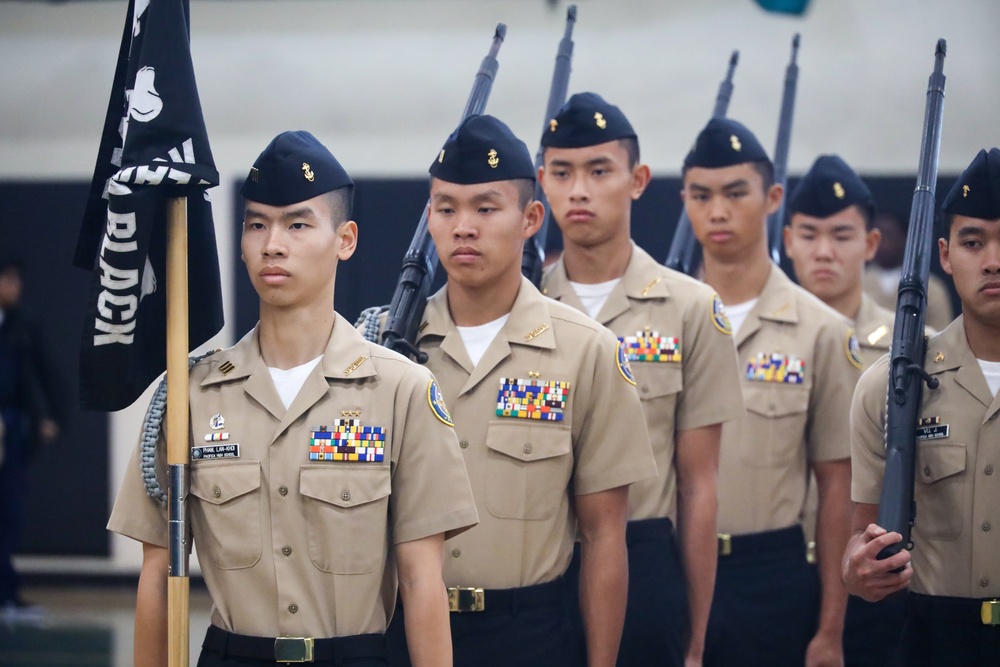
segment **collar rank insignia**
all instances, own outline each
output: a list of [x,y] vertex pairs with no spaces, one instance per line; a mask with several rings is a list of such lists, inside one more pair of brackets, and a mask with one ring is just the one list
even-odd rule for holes
[[916,432],[916,440],[932,440],[949,438],[950,432],[950,425],[941,423],[941,416],[935,416],[933,417],[923,417],[918,420]]
[[863,359],[862,359],[860,346],[857,338],[854,329],[850,329],[845,340],[845,349],[847,357],[851,364],[860,370],[864,369]]
[[724,306],[717,294],[713,294],[711,309],[711,319],[713,324],[718,330],[724,334],[729,335],[733,333],[731,324],[726,315]]
[[802,384],[804,380],[804,375],[806,368],[806,362],[797,357],[775,353],[773,354],[758,353],[755,358],[749,360],[746,371],[746,380],[753,381],[770,382],[792,384]]
[[636,382],[630,366],[628,357],[622,340],[618,340],[616,356],[616,363],[619,371],[623,378],[631,385],[636,386]]
[[434,415],[439,420],[448,426],[453,427],[454,423],[446,406],[440,390],[435,380],[433,378],[429,383],[427,393],[429,404]]
[[496,412],[497,416],[554,421],[563,421],[566,402],[569,392],[569,382],[528,379],[502,378],[498,395]]
[[627,336],[619,339],[624,347],[628,362],[682,362],[680,341],[679,337],[670,337],[660,336],[659,332],[637,331],[635,336]]
[[322,425],[317,429],[310,432],[309,461],[341,461],[382,462],[384,458],[385,430],[379,426],[363,426],[360,419],[335,419],[331,426]]

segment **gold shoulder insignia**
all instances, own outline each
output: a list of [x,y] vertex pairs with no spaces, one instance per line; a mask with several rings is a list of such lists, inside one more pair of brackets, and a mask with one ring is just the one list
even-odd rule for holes
[[358,368],[369,358],[365,355],[361,355],[349,366],[344,370],[344,375],[347,376],[351,375]]

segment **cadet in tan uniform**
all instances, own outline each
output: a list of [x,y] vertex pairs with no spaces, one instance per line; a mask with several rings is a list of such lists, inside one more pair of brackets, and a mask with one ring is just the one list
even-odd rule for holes
[[543,206],[532,199],[535,171],[526,146],[501,122],[487,115],[463,121],[431,166],[429,228],[449,282],[429,300],[417,341],[451,406],[482,523],[449,544],[444,576],[453,598],[452,630],[457,667],[584,665],[570,625],[562,577],[569,564],[578,527],[583,544],[580,603],[586,636],[587,665],[614,666],[626,607],[627,563],[625,540],[629,484],[657,473],[626,353],[613,334],[574,309],[542,296],[520,273],[523,244],[542,224]]
[[[838,155],[819,156],[792,193],[788,203],[789,223],[784,230],[785,251],[792,263],[800,285],[855,323],[863,364],[867,368],[888,351],[896,314],[880,306],[861,289],[865,262],[873,258],[878,249],[880,233],[873,225],[875,206],[871,192],[865,183]],[[877,606],[855,596],[849,598],[846,612],[844,636],[845,663],[854,667],[882,667],[888,662],[898,642],[905,614],[905,592],[901,592]],[[814,537],[816,504],[815,484],[811,483],[803,523],[809,540]]]
[[[386,349],[366,342],[333,308],[336,265],[354,254],[358,226],[350,220],[352,181],[329,151],[307,132],[285,132],[274,139],[253,165],[241,191],[245,199],[241,254],[260,300],[260,323],[234,347],[209,356],[190,369],[191,455],[190,520],[194,540],[214,607],[198,666],[275,664],[279,657],[312,660],[317,664],[386,665],[384,632],[393,610],[398,585],[410,609],[411,647],[417,665],[451,665],[447,602],[442,579],[443,540],[477,523],[476,509],[452,424],[431,372]],[[108,528],[143,542],[144,556],[137,603],[136,665],[165,665],[167,545],[167,520],[161,503],[149,495],[143,478],[155,475],[137,450],[116,501]]]
[[883,357],[864,374],[856,390],[851,414],[853,471],[854,532],[843,560],[844,580],[850,592],[873,602],[909,586],[907,617],[896,664],[911,666],[932,665],[990,666],[1000,664],[1000,487],[995,476],[1000,468],[1000,268],[1000,149],[980,152],[943,200],[944,226],[938,245],[942,267],[953,279],[964,313],[928,342],[923,368],[940,383],[935,390],[924,386],[918,411],[915,491],[916,519],[911,536],[913,547],[881,561],[875,558],[885,546],[900,542],[901,536],[876,525],[885,461],[884,440],[889,357]]
[[[621,110],[591,92],[573,95],[542,134],[546,160],[538,176],[563,236],[564,254],[543,276],[543,293],[588,314],[619,336],[635,374],[659,475],[630,487],[627,538],[629,553],[629,597],[618,665],[683,665],[686,657],[697,664],[701,661],[715,577],[716,555],[716,483],[722,422],[745,415],[731,331],[716,294],[706,285],[662,266],[631,241],[631,203],[640,197],[650,180],[649,167],[639,162],[638,136]],[[675,543],[674,522],[678,522],[679,544]]]
[[[769,259],[765,229],[767,215],[776,209],[784,192],[774,182],[771,162],[753,134],[738,122],[714,118],[700,134],[684,163],[682,196],[694,231],[704,250],[705,281],[719,292],[734,330],[739,359],[745,366],[742,385],[747,417],[723,425],[719,481],[719,557],[716,584],[706,643],[706,665],[824,665],[842,662],[841,638],[846,594],[839,576],[839,561],[849,533],[849,497],[850,469],[847,421],[851,392],[862,364],[856,340],[847,322],[833,310],[790,281]],[[810,469],[816,476],[820,498],[816,550],[820,576],[809,566],[800,522]]]

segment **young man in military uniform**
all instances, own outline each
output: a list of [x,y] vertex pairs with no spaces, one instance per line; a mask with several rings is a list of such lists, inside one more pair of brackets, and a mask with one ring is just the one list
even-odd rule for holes
[[542,296],[520,273],[523,244],[542,223],[543,206],[532,200],[535,172],[527,147],[505,125],[489,115],[467,119],[448,139],[432,165],[428,226],[449,281],[429,300],[417,340],[449,401],[480,514],[480,526],[450,543],[444,576],[453,600],[452,629],[457,667],[585,665],[573,635],[563,597],[564,581],[578,527],[583,545],[580,603],[586,635],[587,663],[592,667],[614,666],[625,613],[627,587],[626,524],[629,484],[656,474],[639,398],[625,353],[613,334],[577,311]]
[[[819,156],[792,193],[788,203],[789,223],[784,229],[785,250],[793,265],[799,284],[853,322],[861,351],[863,366],[867,368],[888,351],[896,314],[879,305],[861,289],[865,263],[873,258],[879,247],[880,233],[874,226],[875,207],[873,196],[865,183],[838,155]],[[879,605],[874,605],[856,596],[849,598],[846,612],[844,638],[845,663],[849,665],[880,667],[886,664],[898,641],[905,613],[905,593],[901,593]],[[811,543],[814,536],[816,503],[815,485],[811,484],[803,526]]]
[[905,626],[896,663],[902,666],[943,665],[983,666],[1000,664],[1000,536],[1000,489],[993,476],[1000,463],[1000,286],[1000,150],[981,151],[951,189],[943,203],[945,229],[937,242],[942,267],[953,279],[964,313],[928,341],[923,367],[938,383],[936,388],[923,387],[917,415],[915,500],[917,513],[911,537],[914,546],[881,561],[875,557],[884,547],[901,542],[902,536],[876,525],[885,463],[884,441],[889,358],[884,356],[864,374],[856,390],[851,413],[854,511],[853,534],[843,560],[844,580],[850,592],[873,602],[908,587],[910,592]]
[[[839,563],[848,536],[850,467],[847,422],[851,391],[862,365],[853,332],[841,316],[787,278],[769,259],[765,218],[779,206],[783,191],[773,180],[773,165],[753,134],[736,121],[713,118],[700,134],[684,162],[682,196],[694,231],[704,250],[705,281],[719,293],[733,327],[739,359],[747,368],[741,381],[747,417],[723,425],[719,481],[719,551],[718,572],[706,643],[706,665],[839,665],[846,593],[839,578]],[[810,470],[815,473],[819,494],[817,553],[819,576],[806,560],[806,547],[800,523]]]
[[[541,139],[546,158],[538,176],[563,237],[564,255],[543,275],[543,293],[588,314],[620,337],[635,375],[659,476],[633,485],[629,493],[629,597],[618,665],[683,665],[686,657],[697,664],[702,658],[716,567],[716,483],[722,422],[744,416],[737,364],[729,324],[711,287],[662,266],[631,241],[631,203],[640,197],[651,179],[648,166],[640,163],[637,135],[622,111],[591,92],[573,95],[552,121]],[[678,523],[679,544],[675,543],[674,522]]]
[[[854,323],[864,367],[868,367],[888,351],[896,314],[879,305],[861,289],[865,263],[874,257],[879,245],[880,233],[874,226],[875,207],[872,193],[862,179],[838,155],[819,156],[792,193],[788,203],[789,223],[784,230],[785,251],[792,262],[799,284]],[[856,666],[885,666],[898,641],[905,614],[905,593],[901,593],[877,606],[855,596],[849,598],[846,612],[844,638],[845,664]],[[815,486],[811,483],[804,523],[808,539],[814,536],[816,501]]]
[[[191,457],[190,520],[194,540],[214,607],[199,666],[270,664],[290,655],[324,664],[385,665],[384,631],[393,610],[398,585],[410,609],[411,645],[415,665],[451,665],[447,604],[441,572],[444,539],[476,524],[476,509],[451,421],[431,372],[384,348],[368,343],[333,308],[337,263],[353,255],[359,230],[350,218],[352,182],[333,155],[308,132],[286,132],[275,138],[256,160],[241,190],[245,200],[241,255],[260,300],[260,323],[235,346],[200,361],[191,368]],[[116,502],[108,528],[144,542],[136,615],[136,665],[165,665],[167,524],[162,504],[148,495],[137,450]]]

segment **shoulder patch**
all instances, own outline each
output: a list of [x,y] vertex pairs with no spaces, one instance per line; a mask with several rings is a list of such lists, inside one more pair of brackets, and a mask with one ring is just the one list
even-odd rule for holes
[[443,397],[435,380],[431,379],[428,386],[427,392],[428,402],[434,415],[442,422],[448,426],[454,427],[454,423],[446,406]]
[[731,324],[726,315],[723,303],[717,294],[713,294],[711,309],[711,317],[713,325],[723,334],[730,335],[733,333]]
[[636,382],[630,367],[624,343],[618,339],[617,346],[616,362],[619,371],[623,378],[632,385],[635,386]]
[[860,370],[863,370],[864,366],[861,354],[860,346],[853,327],[848,332],[845,342],[845,349],[847,357],[851,364]]

